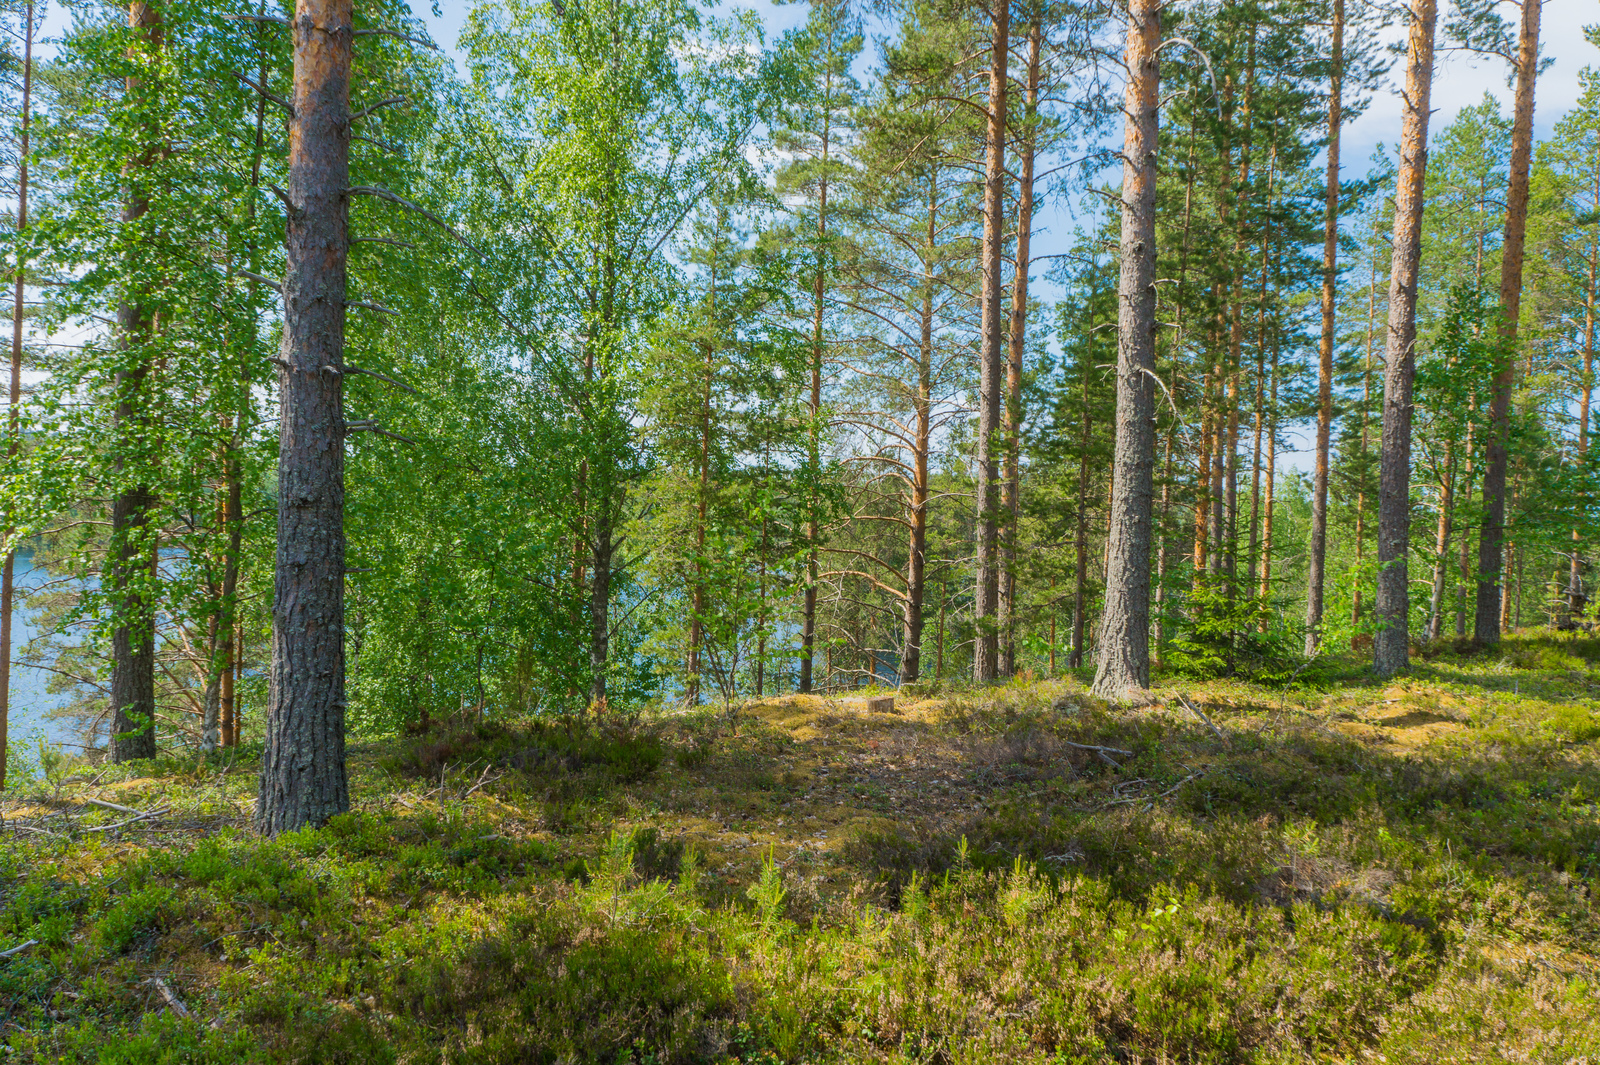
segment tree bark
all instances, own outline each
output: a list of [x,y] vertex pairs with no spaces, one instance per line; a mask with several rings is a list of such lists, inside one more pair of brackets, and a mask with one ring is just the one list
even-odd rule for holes
[[322,823],[349,808],[345,755],[344,581],[345,577],[343,360],[349,235],[348,216],[352,0],[296,0],[294,23],[294,113],[290,122],[284,330],[282,346],[278,518],[269,696],[256,826],[267,835]]
[[[1267,439],[1267,461],[1260,577],[1258,597],[1265,604],[1271,589],[1273,553],[1275,544],[1275,471],[1277,418],[1280,380],[1279,367],[1281,352],[1279,338],[1275,338],[1271,366],[1271,384],[1266,433]],[[1266,632],[1269,626],[1269,617],[1264,613],[1260,623],[1261,631]]]
[[1003,430],[1005,440],[1004,503],[1006,515],[998,609],[1000,641],[999,674],[1008,678],[1016,672],[1016,557],[1020,507],[1020,429],[1023,417],[1021,383],[1029,306],[1028,291],[1036,145],[1034,126],[1038,100],[1042,43],[1042,24],[1036,13],[1029,25],[1029,44],[1023,132],[1021,137],[1016,246],[1012,301],[1010,313]]
[[1089,466],[1089,452],[1092,430],[1092,419],[1088,402],[1090,375],[1089,366],[1083,366],[1081,374],[1083,407],[1080,422],[1080,458],[1078,482],[1078,494],[1075,519],[1075,562],[1071,648],[1068,664],[1069,668],[1080,668],[1083,663],[1087,596],[1088,531],[1090,471]]
[[1155,200],[1158,150],[1160,5],[1152,0],[1130,0],[1124,59],[1127,74],[1120,260],[1116,421],[1104,605],[1093,690],[1102,697],[1118,697],[1149,685],[1149,614],[1154,452]]
[[1005,153],[1009,44],[1009,0],[993,0],[993,25],[987,105],[986,154],[983,216],[980,374],[976,501],[977,529],[974,658],[974,679],[979,682],[993,681],[998,675],[999,511],[1003,504],[999,473],[1002,379],[1005,360],[1003,319],[1004,283],[1003,277]]
[[1408,556],[1410,541],[1410,473],[1412,390],[1415,368],[1415,313],[1421,249],[1428,128],[1437,13],[1436,0],[1414,0],[1409,35],[1404,116],[1397,183],[1384,380],[1384,401],[1380,463],[1379,570],[1375,603],[1374,669],[1381,676],[1392,675],[1408,666]]
[[[141,302],[145,295],[129,283],[117,312],[124,358],[116,374],[117,405],[114,412],[115,462],[118,486],[112,502],[112,540],[107,565],[117,620],[112,637],[111,697],[113,709],[111,755],[114,762],[156,755],[154,675],[154,590],[156,555],[148,525],[156,497],[148,482],[152,425],[151,369],[148,350],[152,329],[151,313]],[[150,210],[149,192],[140,179],[140,172],[149,167],[158,153],[159,131],[148,127],[143,132],[148,141],[123,169],[129,188],[121,217],[125,225],[140,221]],[[132,48],[157,52],[165,45],[161,13],[143,0],[133,0],[129,8],[129,25],[136,37]],[[140,93],[142,80],[129,77],[124,88],[130,96]],[[130,256],[129,274],[137,270]],[[128,468],[130,455],[134,469],[129,477]]]
[[[1600,239],[1591,232],[1587,284],[1585,295],[1583,366],[1579,392],[1580,419],[1577,457],[1580,467],[1585,463],[1589,442],[1589,428],[1594,376],[1597,283],[1600,279]],[[1572,549],[1566,593],[1566,607],[1569,625],[1582,616],[1587,600],[1584,590],[1582,570],[1581,537],[1578,528],[1571,531]],[[1594,191],[1594,209],[1600,212],[1600,182]]]
[[915,403],[915,421],[911,497],[908,509],[909,537],[902,654],[900,683],[915,682],[920,676],[924,622],[923,618],[926,578],[926,547],[930,476],[929,467],[933,410],[931,398],[933,370],[935,264],[939,206],[937,168],[930,170],[926,225],[922,255],[922,297],[919,316],[918,376]]
[[1312,499],[1312,522],[1308,569],[1305,655],[1315,654],[1320,646],[1324,603],[1328,501],[1332,414],[1332,388],[1336,319],[1335,307],[1337,276],[1338,212],[1340,189],[1340,138],[1342,123],[1342,97],[1344,0],[1333,0],[1323,265],[1321,300],[1321,333],[1319,347],[1316,452]]
[[1429,614],[1423,638],[1430,643],[1439,639],[1442,631],[1442,614],[1450,539],[1452,534],[1455,481],[1455,457],[1447,439],[1439,483],[1439,500],[1435,542],[1435,560],[1432,577]]
[[[28,158],[30,138],[32,70],[31,56],[34,31],[34,3],[28,0],[24,8],[24,52],[22,62],[22,93],[18,153],[18,200],[16,230],[19,246],[14,282],[13,333],[11,351],[6,432],[8,461],[15,463],[20,447],[20,410],[25,282],[25,270],[20,243],[28,227]],[[12,617],[14,606],[15,550],[7,550],[0,571],[0,793],[5,789],[9,715],[9,686],[12,658]],[[13,515],[8,511],[4,516],[0,539],[9,540],[15,528]]]
[[[1359,451],[1355,515],[1355,568],[1356,578],[1353,582],[1351,622],[1353,629],[1359,624],[1362,612],[1362,586],[1361,565],[1364,560],[1364,549],[1366,530],[1366,515],[1367,457],[1369,453],[1370,407],[1374,359],[1376,275],[1378,260],[1376,252],[1370,259],[1368,318],[1366,334],[1362,398],[1359,417]],[[1355,649],[1359,634],[1352,631],[1352,649]]]
[[1494,645],[1500,638],[1502,610],[1501,551],[1504,534],[1511,395],[1514,381],[1514,357],[1522,286],[1533,130],[1534,93],[1537,74],[1541,0],[1522,0],[1512,138],[1501,267],[1500,294],[1502,316],[1491,395],[1482,495],[1484,510],[1481,529],[1474,632],[1474,641],[1482,646]]
[[810,376],[808,456],[812,480],[808,502],[808,545],[806,559],[806,581],[802,605],[801,649],[797,690],[802,693],[812,692],[816,629],[816,611],[819,574],[818,546],[820,539],[820,501],[815,480],[820,476],[820,447],[821,385],[824,341],[823,329],[826,264],[825,254],[830,167],[833,68],[831,62],[825,75],[825,96],[821,142],[822,171],[820,175],[816,262],[813,280],[813,320]]

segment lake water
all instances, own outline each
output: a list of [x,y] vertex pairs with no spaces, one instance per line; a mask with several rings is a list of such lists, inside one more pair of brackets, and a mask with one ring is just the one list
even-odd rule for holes
[[[10,705],[8,724],[9,739],[13,743],[33,743],[32,736],[40,731],[51,742],[72,742],[76,739],[66,725],[47,716],[48,712],[67,701],[65,696],[49,694],[46,689],[50,674],[43,670],[15,662],[21,650],[37,634],[30,622],[29,612],[19,607],[13,611]],[[19,602],[24,590],[36,587],[46,576],[33,568],[30,554],[19,554],[16,559],[15,579]]]

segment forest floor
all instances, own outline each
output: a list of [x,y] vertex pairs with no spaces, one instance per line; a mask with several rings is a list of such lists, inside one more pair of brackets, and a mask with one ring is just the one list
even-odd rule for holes
[[1388,684],[1351,665],[1326,669],[1301,691],[1159,677],[1152,705],[1120,708],[1089,698],[1078,679],[900,693],[892,712],[868,712],[863,697],[793,697],[609,721],[585,732],[541,722],[486,724],[351,744],[351,811],[323,828],[263,841],[249,830],[259,748],[116,767],[82,767],[6,802],[0,861],[0,1040],[14,1062],[980,1062],[1600,1062],[1600,640],[1544,633],[1510,638],[1494,656],[1436,655]]

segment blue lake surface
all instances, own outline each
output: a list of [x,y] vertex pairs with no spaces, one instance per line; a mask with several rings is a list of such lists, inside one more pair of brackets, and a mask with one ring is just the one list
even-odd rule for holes
[[[8,729],[10,742],[32,744],[31,736],[40,731],[50,742],[76,742],[76,738],[64,723],[50,718],[47,713],[67,702],[66,696],[49,694],[46,690],[50,674],[43,670],[20,664],[16,661],[21,651],[37,633],[30,622],[29,613],[19,605],[13,612],[11,681]],[[45,579],[46,575],[33,568],[30,554],[18,554],[15,567],[15,579],[19,601],[22,591],[36,587]]]

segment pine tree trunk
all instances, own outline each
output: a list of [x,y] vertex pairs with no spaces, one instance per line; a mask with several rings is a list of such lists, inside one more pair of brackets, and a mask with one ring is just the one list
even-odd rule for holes
[[[9,686],[12,658],[12,620],[14,605],[15,551],[7,551],[0,569],[0,793],[5,789],[9,717]],[[24,49],[22,61],[22,91],[18,154],[17,214],[16,231],[20,247],[28,226],[28,155],[30,146],[32,67],[31,56],[34,31],[34,3],[28,0],[24,8]],[[25,265],[19,252],[14,281],[13,331],[10,365],[6,432],[8,460],[14,463],[20,447],[20,408],[25,296]],[[0,538],[9,539],[15,529],[12,514],[7,510],[0,525]]]
[[1333,0],[1331,68],[1328,120],[1328,134],[1321,321],[1319,352],[1316,450],[1312,500],[1312,522],[1308,569],[1305,655],[1313,655],[1319,649],[1324,605],[1328,503],[1332,413],[1333,354],[1335,345],[1338,232],[1338,209],[1340,190],[1340,138],[1342,123],[1342,97],[1344,0]]
[[1080,462],[1076,513],[1072,640],[1068,666],[1074,669],[1082,667],[1084,656],[1084,648],[1088,551],[1088,533],[1090,470],[1089,450],[1092,436],[1092,420],[1089,405],[1090,367],[1081,367],[1082,399],[1083,405],[1080,420]]
[[1024,120],[1021,148],[1013,295],[1010,313],[1003,429],[1006,447],[1004,501],[1006,515],[1001,580],[999,591],[1000,675],[1008,678],[1016,672],[1016,556],[1020,514],[1020,429],[1023,417],[1021,384],[1029,307],[1028,284],[1031,265],[1030,242],[1033,221],[1035,138],[1033,125],[1037,109],[1043,29],[1037,15],[1029,25],[1029,45]]
[[616,543],[616,506],[613,493],[596,496],[599,505],[593,522],[591,564],[593,570],[590,588],[589,615],[590,639],[590,666],[591,686],[589,696],[591,706],[598,714],[606,709],[609,654],[609,635],[610,582],[613,571],[613,559]]
[[1501,547],[1504,537],[1511,395],[1514,382],[1514,355],[1521,298],[1533,133],[1534,90],[1537,75],[1541,4],[1532,0],[1524,0],[1522,7],[1504,237],[1501,252],[1500,298],[1502,315],[1490,403],[1490,425],[1483,482],[1484,510],[1480,541],[1474,639],[1481,646],[1491,645],[1499,641],[1501,626]]
[[[1271,590],[1273,553],[1274,549],[1276,432],[1279,391],[1279,366],[1281,350],[1275,341],[1271,365],[1271,390],[1268,410],[1266,479],[1264,511],[1264,527],[1261,551],[1261,565],[1258,597],[1265,604]],[[1269,619],[1264,613],[1260,623],[1261,632],[1268,631]]]
[[912,683],[920,678],[924,622],[923,614],[926,580],[926,547],[930,476],[929,470],[931,449],[935,279],[934,274],[938,228],[938,185],[936,168],[930,175],[926,225],[922,258],[923,270],[915,418],[913,469],[910,506],[908,510],[909,534],[906,592],[904,604],[904,650],[901,666],[901,683]]
[[1424,637],[1430,643],[1438,640],[1442,632],[1442,614],[1454,504],[1455,458],[1447,440],[1439,485],[1439,501],[1435,543],[1435,560],[1432,577],[1429,614]]
[[982,277],[976,510],[977,518],[977,567],[975,595],[974,679],[982,683],[995,680],[998,672],[998,608],[999,586],[998,520],[1001,507],[1000,475],[1002,378],[1005,359],[1002,307],[1004,299],[1003,256],[1005,233],[1004,202],[1008,75],[1009,5],[1002,0],[993,4],[993,33],[987,106],[986,152],[982,252]]
[[[1580,414],[1577,459],[1580,466],[1585,462],[1589,443],[1588,434],[1594,375],[1597,280],[1600,281],[1600,239],[1591,236],[1585,303],[1583,367],[1579,393]],[[1580,531],[1575,527],[1571,532],[1572,548],[1566,594],[1566,608],[1570,625],[1582,617],[1587,600],[1584,590]],[[1594,208],[1600,212],[1600,182],[1597,183],[1594,193]]]
[[[1370,259],[1368,319],[1366,332],[1362,398],[1359,417],[1359,455],[1355,515],[1355,568],[1356,578],[1353,583],[1351,624],[1353,629],[1359,625],[1362,613],[1363,579],[1361,575],[1366,532],[1365,515],[1367,476],[1367,458],[1370,453],[1370,408],[1374,360],[1373,351],[1376,330],[1375,301],[1378,259],[1375,252]],[[1359,633],[1352,632],[1352,649],[1357,649]]]
[[[700,700],[702,665],[701,660],[706,598],[705,551],[709,493],[709,471],[711,432],[711,397],[713,381],[712,346],[709,341],[702,343],[704,359],[699,433],[700,442],[696,508],[694,582],[691,594],[692,604],[687,661],[688,680],[685,700],[689,706],[698,706]],[[713,267],[713,293],[715,284]]]
[[1409,659],[1408,600],[1408,557],[1410,542],[1410,452],[1416,329],[1415,315],[1421,248],[1428,127],[1437,15],[1436,0],[1414,0],[1409,36],[1404,116],[1397,183],[1385,366],[1380,471],[1378,574],[1375,608],[1374,667],[1381,677],[1406,669]]
[[1119,280],[1117,395],[1105,590],[1094,691],[1102,697],[1117,697],[1149,685],[1149,614],[1154,452],[1155,200],[1158,152],[1160,5],[1151,0],[1130,0],[1124,60],[1127,73]]
[[828,235],[827,220],[830,168],[833,72],[831,64],[825,78],[826,104],[824,108],[817,230],[818,247],[813,282],[813,316],[809,408],[810,423],[808,461],[813,482],[810,488],[808,504],[808,546],[806,560],[806,584],[803,592],[800,666],[797,688],[800,693],[812,692],[816,629],[816,613],[819,571],[818,546],[820,539],[820,499],[815,482],[821,471],[820,453],[821,384],[824,342],[823,330],[825,283],[825,247]]
[[[147,439],[151,434],[151,369],[145,348],[151,337],[151,315],[139,302],[142,293],[126,291],[118,310],[118,328],[125,353],[116,377],[117,404],[114,413],[114,434],[118,439],[115,458],[118,486],[112,504],[112,538],[107,567],[118,620],[112,636],[111,696],[113,711],[111,755],[114,762],[156,756],[154,675],[155,671],[153,590],[156,556],[148,523],[156,497],[146,481],[150,456]],[[147,145],[123,168],[129,191],[121,214],[124,224],[140,220],[149,210],[148,190],[139,181],[139,173],[154,160],[159,132],[146,128]],[[165,43],[161,14],[143,0],[133,0],[129,8],[129,24],[140,40],[134,47],[158,53]],[[130,95],[140,92],[140,79],[128,77],[125,88]],[[127,470],[130,455],[134,469],[130,479]]]
[[342,387],[347,272],[352,0],[296,0],[294,26],[294,115],[290,122],[289,201],[280,393],[281,397],[277,551],[269,698],[256,825],[266,835],[318,824],[350,808],[345,760],[344,566],[344,419]]

